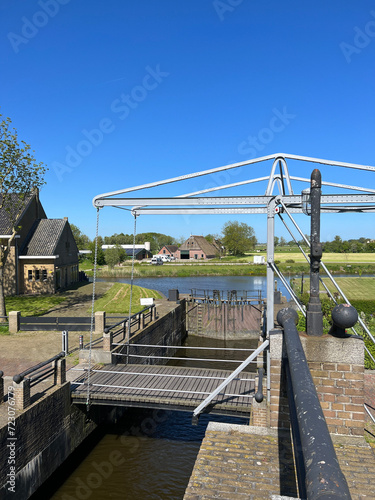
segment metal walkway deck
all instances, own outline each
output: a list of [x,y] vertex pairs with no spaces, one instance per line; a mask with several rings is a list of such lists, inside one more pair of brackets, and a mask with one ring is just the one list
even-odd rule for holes
[[[222,381],[230,375],[231,371],[182,367],[151,365],[110,365],[95,366],[90,376],[90,399],[92,404],[156,408],[190,411],[195,409]],[[241,416],[249,416],[254,393],[254,380],[255,374],[243,372],[239,378],[233,380],[226,388],[225,393],[220,393],[212,402],[206,410],[212,413]],[[86,403],[87,393],[87,374],[83,373],[72,384],[72,398],[75,403]]]

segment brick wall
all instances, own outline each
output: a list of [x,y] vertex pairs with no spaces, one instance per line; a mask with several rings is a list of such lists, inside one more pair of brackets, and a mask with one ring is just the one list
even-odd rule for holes
[[364,366],[347,363],[334,363],[310,362],[309,365],[327,423],[330,432],[335,434],[358,435],[363,435],[365,422],[364,397]]
[[15,427],[15,464],[16,470],[15,493],[8,491],[6,483],[10,467],[8,462],[9,454],[7,447],[9,435],[7,425],[0,428],[0,499],[5,500],[27,500],[87,437],[104,421],[111,422],[122,416],[126,409],[121,407],[114,408],[100,407],[91,407],[89,420],[85,409],[71,404],[70,387],[70,381],[52,389],[45,395],[22,412],[17,412]]
[[[327,424],[331,434],[352,435],[352,436],[363,435],[365,422],[364,399],[364,346],[362,340],[354,338],[340,339],[329,336],[311,337],[301,333],[300,337]],[[289,428],[289,412],[286,394],[286,384],[283,366],[285,362],[285,350],[283,344],[282,334],[270,334],[271,374],[270,427]]]
[[[175,356],[177,349],[173,349],[173,346],[181,346],[186,336],[186,322],[185,299],[182,299],[178,305],[171,311],[150,324],[141,331],[133,336],[130,341],[131,344],[141,344],[152,345],[171,346],[170,348],[166,347],[154,348],[156,347],[130,347],[130,354],[139,354],[143,356]],[[169,359],[135,358],[129,358],[129,364],[166,364]],[[118,363],[125,363],[125,357],[114,356]],[[125,353],[125,348],[121,347],[116,352]]]
[[[28,264],[24,263],[20,265],[21,288],[19,292],[28,294],[33,293],[54,293],[55,291],[54,277],[55,267],[53,263],[42,263],[39,261],[29,261]],[[31,279],[29,279],[29,270],[31,273]],[[39,278],[37,278],[36,272],[39,272]],[[43,271],[46,275],[45,280]]]

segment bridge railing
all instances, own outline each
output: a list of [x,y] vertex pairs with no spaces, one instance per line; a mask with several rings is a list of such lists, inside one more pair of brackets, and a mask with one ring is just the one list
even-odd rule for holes
[[65,353],[60,351],[60,353],[51,358],[32,367],[18,374],[13,376],[14,409],[23,410],[31,405],[31,388],[40,383],[53,376],[53,385],[62,385],[66,380],[66,374]]
[[[145,327],[150,322],[156,320],[156,306],[153,304],[146,307],[140,311],[126,318],[124,318],[112,325],[105,327],[103,336],[104,346],[104,350],[112,350],[112,345],[117,345],[112,341],[116,338],[116,340],[123,341],[130,338],[132,332],[135,326],[138,330]],[[117,338],[120,335],[122,335],[121,339]]]
[[[256,367],[249,373],[239,376],[249,364],[257,364],[256,357],[269,343],[268,339],[259,349],[228,348],[188,346],[134,344],[126,344],[126,352],[113,352],[113,356],[125,358],[125,363],[130,367],[125,371],[101,368],[90,370],[94,373],[117,375],[142,375],[142,385],[134,382],[130,385],[123,385],[118,378],[114,387],[110,381],[106,383],[94,383],[93,387],[105,388],[105,387],[128,390],[136,390],[149,395],[155,392],[175,395],[174,393],[184,394],[190,398],[196,395],[201,399],[205,397],[210,398],[198,412],[196,418],[218,394],[230,398],[240,398],[250,404],[254,397],[254,383],[256,376]],[[201,368],[209,363],[219,364],[221,368],[219,372],[215,372],[211,375],[206,374],[202,375],[202,370],[194,370],[188,373],[165,373],[159,370],[157,364],[159,360],[167,361],[188,362],[199,362]],[[169,353],[169,350],[175,351],[179,349],[186,350],[194,350],[199,352],[225,351],[222,358],[203,357],[184,357]],[[172,381],[169,386],[164,388],[152,387],[158,379],[165,377],[171,380],[182,379],[187,382],[183,389],[174,389]],[[214,396],[210,390],[194,389],[194,381],[205,379],[209,385],[211,381],[216,388]],[[237,393],[230,388],[226,393],[225,388],[233,380],[240,384]],[[155,365],[155,370],[150,370],[139,372],[139,364]],[[229,377],[221,370],[228,370],[228,366],[239,365]],[[233,358],[237,355],[243,354],[240,359],[224,358],[228,352]],[[78,386],[87,384],[86,380],[77,381],[73,382]],[[150,351],[159,351],[161,348],[164,352],[159,355],[150,353]],[[76,368],[71,369],[75,371],[87,372],[86,368]],[[150,379],[152,386],[148,385],[145,379]],[[138,352],[132,353],[133,348],[145,353]],[[180,366],[187,366],[182,364],[176,363]],[[124,344],[113,344],[123,346]]]
[[[340,468],[325,418],[320,403],[296,326],[297,314],[292,308],[282,310],[278,313],[277,320],[284,330],[284,337],[287,359],[287,367],[286,371],[291,421],[300,494],[304,498],[317,500],[327,498],[334,500],[343,500],[351,498],[346,480]],[[302,448],[302,461],[298,452]]]
[[261,290],[217,290],[195,289],[191,289],[190,297],[196,301],[211,302],[221,302],[238,303],[246,303],[257,302],[259,305],[262,301],[262,294]]

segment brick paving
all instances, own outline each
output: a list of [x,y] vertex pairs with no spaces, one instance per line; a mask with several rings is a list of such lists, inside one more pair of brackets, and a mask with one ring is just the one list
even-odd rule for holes
[[[246,499],[250,500],[283,498],[287,497],[298,498],[298,488],[293,460],[291,440],[287,433],[282,434],[266,429],[226,424],[210,423],[200,449],[185,495],[183,500],[236,499]],[[334,441],[336,451],[342,470],[346,477],[353,500],[375,499],[375,457],[372,448],[360,437],[335,436]]]

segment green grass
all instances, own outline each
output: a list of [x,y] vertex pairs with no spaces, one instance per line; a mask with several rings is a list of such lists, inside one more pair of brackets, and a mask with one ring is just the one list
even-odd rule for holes
[[10,335],[9,331],[8,326],[0,326],[0,336]]
[[[343,292],[350,301],[355,300],[375,300],[375,277],[337,277],[335,280]],[[323,278],[323,281],[326,285],[332,294],[338,292],[329,278]],[[309,291],[310,285],[310,280],[305,278],[304,281],[304,292]],[[296,291],[300,291],[301,283],[301,279],[298,278],[294,280]],[[320,291],[324,292],[324,287],[320,283]]]
[[[235,276],[258,275],[264,275],[266,272],[266,266],[241,265],[235,266],[230,265],[226,266],[220,266],[213,264],[207,264],[203,265],[195,264],[190,264],[178,266],[169,264],[161,266],[156,266],[137,264],[134,270],[134,277],[180,277],[203,276]],[[131,266],[123,266],[121,267],[112,269],[104,268],[97,272],[97,276],[105,278],[126,277],[131,277]]]
[[[323,253],[322,259],[325,264],[332,263],[340,263],[344,265],[355,263],[375,263],[375,253]],[[300,251],[294,252],[282,252],[276,250],[274,259],[285,263],[287,259],[293,259],[297,263],[307,262],[306,261],[303,255]],[[266,256],[266,252],[261,252],[256,255],[262,255]],[[306,249],[306,254],[308,254],[310,250]]]
[[[115,283],[103,296],[95,302],[95,311],[103,311],[110,313],[129,314],[130,294],[130,285],[128,284]],[[140,298],[153,298],[157,299],[163,297],[157,292],[143,287],[133,286],[132,297],[132,314],[141,310],[145,307],[140,305]]]
[[85,259],[79,262],[79,270],[84,271],[93,269],[94,266],[92,262],[88,259]]
[[50,309],[64,301],[67,298],[54,295],[39,295],[37,296],[13,296],[5,298],[6,308],[7,311],[21,311],[21,316],[39,316],[47,313]]

